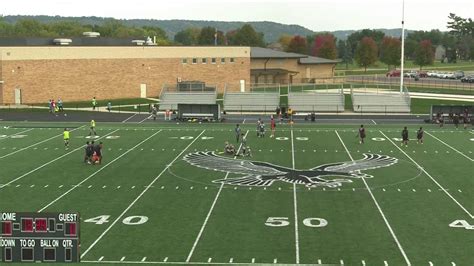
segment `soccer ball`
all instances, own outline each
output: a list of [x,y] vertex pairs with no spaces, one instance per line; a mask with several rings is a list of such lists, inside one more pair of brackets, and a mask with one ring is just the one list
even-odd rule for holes
[[64,116],[66,117],[67,115],[65,112]]

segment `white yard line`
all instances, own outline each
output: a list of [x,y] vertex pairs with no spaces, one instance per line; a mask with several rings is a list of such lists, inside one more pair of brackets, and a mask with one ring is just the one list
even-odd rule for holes
[[116,161],[135,149],[135,148],[139,146],[153,137],[157,134],[161,132],[161,130],[160,130],[148,137],[125,152],[96,171],[80,182],[75,185],[70,189],[62,194],[52,201],[39,210],[38,212],[42,212],[43,211],[62,198],[78,187],[91,178],[96,175],[103,170]]
[[203,130],[196,138],[194,138],[192,142],[187,146],[168,164],[166,166],[150,183],[131,203],[110,225],[81,255],[81,259],[82,258],[101,240],[110,230],[125,214],[149,189],[168,169],[175,161],[179,159],[184,152],[197,140],[201,138],[199,137],[207,130]]
[[140,124],[148,119],[149,119],[153,116],[151,115],[148,116],[144,119],[137,123],[139,123]]
[[[221,183],[221,184],[213,202],[201,228],[190,251],[187,257],[186,262],[189,262],[194,252],[195,248],[196,248],[211,215],[219,197],[222,190],[224,186],[224,183]],[[229,172],[227,172],[224,178],[224,180],[228,178]],[[237,154],[238,154],[242,146],[242,144],[240,144]],[[247,130],[245,136],[243,137],[247,137],[249,130]],[[238,156],[234,156],[234,160],[236,157]]]
[[121,122],[121,123],[125,123],[126,122],[130,119],[137,115],[139,113],[136,113],[132,115],[126,119]]
[[446,143],[440,139],[433,135],[428,132],[425,132],[429,135],[445,145],[461,155],[471,161],[471,162],[474,161],[474,159],[471,158],[466,155],[453,147]]
[[370,120],[372,121],[374,125],[378,125],[377,124],[374,120]]
[[474,215],[473,215],[460,203],[433,177],[422,167],[413,159],[402,149],[396,144],[387,136],[381,131],[378,131],[387,139],[408,158],[423,172],[450,198],[466,213],[468,214],[470,218],[474,219]]
[[[388,221],[380,206],[367,183],[364,177],[361,177],[362,180],[374,203],[376,206],[385,223],[391,234],[407,264],[407,265],[411,265],[411,263],[406,254],[389,222]],[[354,161],[354,160],[342,139],[338,133],[336,129],[335,132],[340,141],[348,155],[351,160]]]
[[[2,159],[9,156],[17,153],[27,149],[33,147],[50,140],[54,138],[62,136],[64,134],[60,133],[62,134],[51,137],[47,139],[34,144],[23,148],[15,151],[11,153],[1,156],[0,155],[0,159]],[[85,126],[82,126],[75,129],[71,130],[71,132],[79,129]]]
[[[300,264],[299,240],[298,217],[297,208],[297,206],[296,183],[293,183],[293,190],[294,210],[294,214],[295,234],[295,244],[296,260],[296,264]],[[291,136],[292,156],[292,168],[295,169],[295,161],[294,146],[293,127],[291,127]]]
[[[81,146],[77,148],[50,161],[28,172],[12,180],[7,183],[0,186],[0,190],[1,189],[22,178],[54,162],[76,151],[85,147],[83,146]],[[118,129],[116,130],[111,132],[97,139],[98,140],[107,136],[114,133],[114,132],[118,131]]]

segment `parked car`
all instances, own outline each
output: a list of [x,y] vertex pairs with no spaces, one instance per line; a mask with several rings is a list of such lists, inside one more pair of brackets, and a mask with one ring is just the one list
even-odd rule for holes
[[408,71],[403,74],[405,76],[403,77],[414,78],[417,76],[417,72],[413,70],[409,70],[411,71]]
[[445,76],[446,79],[455,79],[455,74],[453,73],[447,73]]
[[459,80],[461,80],[461,82],[466,83],[474,83],[474,76],[465,76]]
[[464,77],[465,76],[463,71],[457,71],[452,74],[454,74],[454,78],[456,79],[460,79]]
[[428,77],[428,73],[425,71],[418,71],[417,74],[418,77],[421,78],[426,78]]
[[395,70],[397,69],[393,70],[392,70],[386,73],[386,77],[400,77],[401,72],[399,71],[401,70]]
[[425,73],[427,74],[427,77],[437,77],[437,72],[433,71],[429,71]]

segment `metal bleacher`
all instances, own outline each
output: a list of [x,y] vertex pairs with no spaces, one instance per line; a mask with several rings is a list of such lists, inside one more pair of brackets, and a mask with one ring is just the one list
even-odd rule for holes
[[[312,84],[308,84],[304,85],[292,85],[289,90],[288,99],[288,107],[297,112],[343,112],[344,108],[345,98],[344,99],[343,89],[336,89],[324,90],[316,89],[316,85]],[[297,90],[292,88],[301,88]],[[308,88],[311,90],[306,90]]]
[[178,104],[216,104],[217,96],[217,92],[215,87],[209,86],[197,86],[192,88],[190,87],[185,87],[178,85],[168,86],[170,85],[164,85],[160,94],[160,99],[159,110],[178,110]]
[[248,92],[227,91],[227,86],[223,99],[224,111],[237,111],[241,112],[250,111],[262,111],[266,112],[269,111],[273,112],[280,104],[280,95],[279,84],[274,84],[268,85],[250,85]]
[[385,91],[374,91],[369,89],[357,90],[351,88],[351,94],[354,112],[369,113],[409,113],[411,110],[411,102],[409,94],[406,88],[403,92]]

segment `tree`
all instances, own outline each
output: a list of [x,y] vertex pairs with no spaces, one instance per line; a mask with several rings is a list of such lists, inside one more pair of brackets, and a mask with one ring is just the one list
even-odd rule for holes
[[289,44],[290,43],[292,38],[294,38],[290,35],[284,34],[279,37],[278,41],[282,46],[282,47],[285,52],[288,48]]
[[223,45],[225,42],[225,40],[223,32],[219,31],[218,31],[213,27],[204,27],[203,29],[202,27],[200,34],[198,38],[198,44],[201,45],[216,45],[215,41],[217,37],[217,45]]
[[231,38],[229,39],[228,40],[230,45],[252,46],[264,47],[265,45],[263,37],[263,33],[257,33],[250,24],[244,24],[240,29],[236,30],[235,34],[231,34]]
[[337,48],[337,53],[342,60],[341,62],[346,64],[346,69],[348,69],[348,64],[352,63],[353,56],[352,55],[350,47],[347,41],[339,40],[338,39]]
[[174,41],[177,43],[188,46],[192,45],[196,45],[198,44],[198,40],[200,33],[200,29],[196,28],[188,28],[183,30],[176,33],[174,37]]
[[388,65],[388,69],[390,69],[390,66],[396,66],[400,65],[401,53],[401,42],[398,38],[390,37],[384,37],[381,44],[380,51],[380,61]]
[[317,35],[314,40],[313,47],[311,53],[312,55],[320,57],[334,60],[337,56],[337,52],[335,42],[335,37],[331,34],[323,34],[321,35]]
[[449,28],[452,35],[459,36],[470,36],[474,37],[474,21],[470,18],[466,19],[458,16],[453,13],[450,13],[448,17],[451,20],[446,24],[448,24],[447,28]]
[[308,49],[307,48],[307,43],[306,38],[298,35],[295,35],[290,41],[290,42],[286,51],[289,52],[304,54],[306,54]]
[[378,51],[377,46],[373,38],[369,37],[364,37],[359,43],[356,50],[355,55],[355,59],[359,66],[364,67],[366,73],[367,67],[371,65],[377,61],[377,57]]
[[351,50],[352,54],[355,54],[355,52],[358,46],[360,41],[365,37],[371,37],[375,42],[378,46],[380,44],[382,40],[385,35],[382,31],[366,29],[361,30],[363,31],[359,31],[355,32],[348,36],[347,42],[349,43]]
[[421,70],[423,66],[430,65],[434,64],[434,51],[433,46],[430,40],[424,40],[419,43],[419,44],[416,50],[414,63],[420,66],[420,70]]

